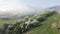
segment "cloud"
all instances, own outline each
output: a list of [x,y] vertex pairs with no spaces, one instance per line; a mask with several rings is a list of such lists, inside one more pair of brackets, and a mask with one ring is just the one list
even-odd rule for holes
[[0,17],[1,15],[6,16],[10,16],[17,15],[22,16],[26,15],[35,14],[37,12],[35,11],[33,10],[37,10],[29,5],[30,6],[26,6],[26,5],[22,3],[22,0],[0,0]]
[[24,11],[29,11],[31,9],[29,7],[22,4],[21,1],[23,0],[0,0],[0,12],[12,11],[21,11],[19,12]]

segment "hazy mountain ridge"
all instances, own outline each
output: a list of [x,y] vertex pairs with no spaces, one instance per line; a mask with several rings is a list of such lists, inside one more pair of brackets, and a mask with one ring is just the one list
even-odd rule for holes
[[21,12],[17,11],[8,11],[4,12],[0,12],[0,18],[17,18],[26,16],[30,16],[35,14],[39,12],[40,11],[28,11],[24,12],[20,11]]
[[[23,11],[25,12],[19,11],[12,11],[0,12],[0,18],[17,18],[26,16],[30,16],[36,14],[40,12],[45,11],[45,9],[41,10],[37,10],[31,11]],[[54,10],[58,12],[60,12],[60,6],[55,6],[47,8],[47,10]]]
[[60,15],[60,6],[55,6],[48,8],[51,10],[53,10],[59,13]]

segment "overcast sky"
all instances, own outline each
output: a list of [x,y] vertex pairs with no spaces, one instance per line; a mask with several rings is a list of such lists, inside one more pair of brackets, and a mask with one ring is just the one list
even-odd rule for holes
[[0,0],[0,12],[13,11],[20,11],[18,12],[24,11],[22,12],[27,11],[33,11],[34,8],[39,9],[45,8],[53,6],[60,5],[60,0]]

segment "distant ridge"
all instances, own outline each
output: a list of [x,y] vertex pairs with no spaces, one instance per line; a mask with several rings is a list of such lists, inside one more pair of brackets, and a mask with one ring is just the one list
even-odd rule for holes
[[58,10],[60,10],[60,6],[52,6],[54,7],[50,7],[49,9]]

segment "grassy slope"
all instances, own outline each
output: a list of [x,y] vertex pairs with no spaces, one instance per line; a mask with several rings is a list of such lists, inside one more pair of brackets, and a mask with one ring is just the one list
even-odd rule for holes
[[50,17],[48,17],[48,19],[46,21],[42,22],[43,25],[36,28],[34,30],[31,34],[57,34],[57,33],[56,29],[51,28],[51,24],[54,23],[56,23],[55,18],[60,17],[56,14]]
[[19,19],[13,20],[14,19],[8,20],[0,20],[0,28],[2,28],[4,23],[13,24],[17,22],[15,21],[21,21],[19,20],[24,21],[26,19],[20,18]]
[[[31,34],[57,34],[57,31],[54,29],[50,27],[51,23],[55,23],[56,22],[54,18],[59,17],[57,14],[55,15],[54,15],[48,18],[46,21],[42,22],[43,25],[36,28],[34,30]],[[14,21],[16,20],[7,20],[9,21],[0,20],[0,29],[2,25],[6,22],[11,23],[9,24],[16,23]]]
[[0,20],[0,27],[1,29],[4,23],[13,24],[15,23],[15,20]]

